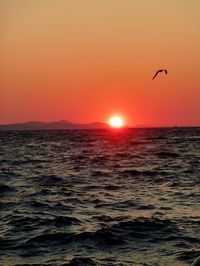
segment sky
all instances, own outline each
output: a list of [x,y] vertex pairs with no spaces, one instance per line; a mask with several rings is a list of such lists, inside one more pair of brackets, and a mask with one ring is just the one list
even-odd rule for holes
[[[66,120],[74,122],[85,123],[97,121],[106,122],[112,115],[121,115],[129,126],[145,125],[166,126],[200,126],[200,4],[200,0],[71,0],[0,0],[0,124],[23,122],[31,120],[49,121]],[[161,73],[154,81],[150,80],[158,68],[168,68],[168,75]]]

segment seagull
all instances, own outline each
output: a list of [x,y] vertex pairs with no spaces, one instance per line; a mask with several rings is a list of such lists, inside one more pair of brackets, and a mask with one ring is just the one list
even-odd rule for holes
[[153,77],[152,80],[159,74],[157,73],[163,72],[164,71],[166,75],[168,72],[166,69],[159,69]]

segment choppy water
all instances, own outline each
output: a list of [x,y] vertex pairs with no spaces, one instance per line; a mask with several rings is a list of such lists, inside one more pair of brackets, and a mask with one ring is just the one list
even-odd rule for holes
[[168,265],[172,266],[181,265],[189,265],[200,253],[200,128],[173,128],[169,129],[144,129],[64,131],[0,132],[0,265],[146,265]]

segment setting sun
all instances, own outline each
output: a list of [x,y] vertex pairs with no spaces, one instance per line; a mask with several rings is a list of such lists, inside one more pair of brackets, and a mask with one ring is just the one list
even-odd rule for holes
[[122,118],[118,116],[114,116],[116,117],[111,117],[109,121],[109,125],[112,127],[119,128],[123,126],[124,124],[124,122]]

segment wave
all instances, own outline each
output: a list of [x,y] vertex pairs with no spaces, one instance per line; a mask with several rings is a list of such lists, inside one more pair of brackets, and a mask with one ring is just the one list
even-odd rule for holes
[[187,261],[188,263],[192,263],[199,255],[200,257],[200,250],[190,249],[192,250],[186,250],[182,252],[179,253],[177,257],[179,260],[183,261]]
[[95,232],[84,232],[76,235],[75,237],[76,241],[81,242],[90,241],[94,244],[102,246],[109,245],[122,245],[126,242],[121,238],[119,237],[115,234],[108,228],[105,227],[100,229]]
[[31,238],[16,248],[32,248],[43,247],[59,245],[73,245],[73,244],[77,245],[77,244],[81,245],[84,243],[91,243],[91,245],[101,246],[110,245],[114,246],[118,245],[122,245],[125,243],[124,240],[119,237],[113,233],[107,228],[102,228],[94,232],[83,232],[79,233],[67,232],[59,232],[42,234]]
[[68,266],[94,266],[98,265],[90,258],[84,257],[77,257],[73,258],[68,264],[65,265]]
[[161,171],[149,170],[143,170],[131,169],[127,169],[122,172],[123,177],[124,176],[138,177],[142,176],[142,177],[146,176],[144,177],[160,176],[164,176],[170,174],[165,171]]
[[16,192],[16,189],[11,186],[4,184],[1,183],[0,186],[0,195],[2,195],[3,197],[3,195],[8,193],[11,192]]
[[39,178],[35,178],[34,182],[35,181],[40,183],[40,185],[45,186],[59,186],[64,182],[63,178],[60,177],[55,175],[50,175],[48,176],[40,176]]
[[[36,236],[26,241],[25,245],[34,245],[45,246],[51,243],[51,245],[56,244],[66,244],[90,242],[93,243],[92,245],[102,246],[109,245],[113,246],[118,245],[124,245],[128,241],[135,239],[145,239],[148,241],[157,242],[158,240],[163,241],[163,233],[166,237],[165,240],[167,241],[176,239],[174,233],[178,231],[177,227],[169,220],[162,220],[155,218],[140,217],[133,220],[121,221],[117,221],[115,218],[115,222],[110,226],[104,226],[94,232],[80,232],[82,233],[59,232],[48,234],[44,234]],[[64,221],[60,222],[63,223]]]
[[159,231],[164,229],[165,230],[174,231],[172,230],[177,230],[177,228],[173,222],[171,220],[167,219],[164,220],[156,218],[146,217],[138,217],[133,220],[123,221],[113,225],[113,228],[123,229],[127,229],[133,231],[141,232],[142,234],[146,231]]
[[154,155],[156,155],[161,158],[175,158],[180,157],[180,155],[174,152],[158,152]]
[[113,185],[106,185],[103,187],[102,188],[106,190],[112,190],[110,191],[115,190],[113,191],[117,190],[120,190],[121,188],[121,186]]
[[109,208],[109,207],[113,209],[114,210],[119,209],[126,209],[143,210],[152,210],[156,208],[153,205],[149,204],[142,204],[138,202],[135,202],[131,200],[127,200],[125,201],[110,203],[100,203],[98,201],[95,207],[98,208]]
[[18,227],[23,228],[29,226],[44,225],[48,226],[52,225],[56,227],[62,227],[77,224],[81,224],[82,222],[76,218],[75,217],[65,216],[59,216],[52,218],[43,218],[36,216],[34,217],[13,217],[11,221],[8,223],[18,228]]

